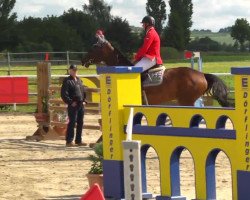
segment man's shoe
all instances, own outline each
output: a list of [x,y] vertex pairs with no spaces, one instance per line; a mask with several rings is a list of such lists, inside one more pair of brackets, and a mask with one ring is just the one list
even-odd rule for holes
[[68,142],[70,143],[66,143],[66,147],[74,147],[76,145],[72,142]]
[[82,142],[80,143],[74,143],[78,146],[87,146],[87,143]]

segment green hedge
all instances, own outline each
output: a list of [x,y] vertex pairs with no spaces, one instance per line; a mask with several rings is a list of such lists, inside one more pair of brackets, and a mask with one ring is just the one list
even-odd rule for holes
[[161,47],[161,56],[163,60],[166,60],[179,59],[183,58],[183,55],[181,58],[181,54],[180,51],[179,53],[177,49],[170,47]]

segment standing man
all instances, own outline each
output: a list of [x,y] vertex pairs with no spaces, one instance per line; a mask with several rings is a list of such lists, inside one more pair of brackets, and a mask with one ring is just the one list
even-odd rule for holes
[[[63,84],[61,90],[61,97],[63,100],[68,106],[67,110],[68,112],[68,116],[69,120],[67,128],[66,137],[66,145],[67,147],[71,147],[75,145],[80,146],[86,146],[87,144],[83,142],[82,141],[82,134],[83,122],[84,112],[85,96],[83,84],[81,80],[77,76],[77,66],[75,65],[70,65],[69,70],[69,75],[68,77],[64,79]],[[75,144],[73,143],[74,137],[74,132],[75,124],[77,121]]]
[[154,17],[150,16],[145,16],[142,20],[142,25],[146,33],[142,47],[140,48],[135,56],[135,62],[137,62],[134,67],[143,67],[143,71],[145,71],[149,69],[155,65],[162,65],[162,60],[160,54],[160,38],[154,27],[155,23]]

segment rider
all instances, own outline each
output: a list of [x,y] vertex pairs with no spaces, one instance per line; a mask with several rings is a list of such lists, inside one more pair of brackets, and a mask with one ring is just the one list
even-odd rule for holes
[[135,62],[137,62],[134,67],[143,67],[143,71],[145,71],[156,65],[162,65],[162,60],[160,54],[160,38],[154,27],[155,23],[155,19],[151,16],[145,16],[142,20],[142,25],[146,33],[145,37],[144,38],[144,42],[142,46],[138,51],[135,56]]

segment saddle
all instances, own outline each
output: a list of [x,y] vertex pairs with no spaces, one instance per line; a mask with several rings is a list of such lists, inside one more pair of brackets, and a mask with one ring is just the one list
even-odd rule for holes
[[161,65],[156,65],[154,66],[150,69],[142,73],[141,78],[142,86],[145,87],[152,86],[156,86],[161,84],[163,80],[163,76],[165,69],[165,67]]

